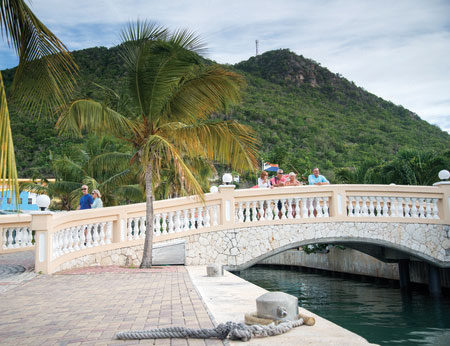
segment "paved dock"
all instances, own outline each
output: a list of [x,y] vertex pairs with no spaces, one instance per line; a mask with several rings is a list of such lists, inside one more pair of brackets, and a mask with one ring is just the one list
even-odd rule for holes
[[[18,264],[19,254],[15,260],[0,254],[0,286],[8,288],[0,291],[0,345],[114,345],[119,344],[132,345],[136,344],[155,345],[228,345],[228,341],[191,339],[171,339],[128,341],[116,340],[114,336],[119,331],[150,329],[174,326],[183,326],[191,328],[212,328],[218,323],[230,320],[242,321],[245,312],[256,311],[255,298],[267,291],[229,273],[219,279],[206,277],[206,268],[176,266],[156,267],[145,270],[117,267],[96,267],[77,269],[53,275],[40,275],[30,272],[30,257]],[[253,339],[247,344],[251,346],[264,345],[369,345],[364,339],[319,317],[304,311],[304,313],[317,317],[317,324],[313,327],[299,327],[282,336],[263,339]],[[26,269],[21,273],[1,274],[8,266],[21,266]],[[21,280],[17,279],[20,275],[24,275]]]

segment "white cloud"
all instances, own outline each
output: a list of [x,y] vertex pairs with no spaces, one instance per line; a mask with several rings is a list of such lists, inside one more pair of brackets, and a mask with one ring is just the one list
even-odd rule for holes
[[[450,3],[445,0],[413,0],[381,1],[357,0],[304,1],[288,0],[269,1],[265,0],[191,1],[173,0],[168,2],[139,0],[130,1],[116,0],[81,0],[77,1],[44,0],[32,2],[32,8],[41,20],[45,23],[72,49],[79,49],[102,45],[108,47],[118,43],[118,33],[125,23],[138,18],[153,20],[172,28],[186,27],[199,33],[208,44],[210,58],[222,63],[235,63],[246,59],[255,54],[255,39],[260,41],[260,52],[281,48],[289,48],[296,53],[315,60],[375,94],[416,112],[423,118],[437,124],[448,131],[450,108],[447,92],[450,88]],[[4,54],[4,43],[0,42],[0,69],[9,58]]]

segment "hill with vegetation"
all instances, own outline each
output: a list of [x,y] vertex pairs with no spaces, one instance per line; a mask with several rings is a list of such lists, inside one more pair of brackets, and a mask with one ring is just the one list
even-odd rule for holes
[[[332,72],[311,60],[285,49],[267,52],[261,55],[228,67],[244,75],[248,84],[243,93],[243,102],[223,117],[229,117],[252,126],[260,136],[262,159],[284,165],[284,169],[302,171],[317,165],[330,176],[336,168],[358,166],[369,158],[378,162],[391,160],[400,149],[425,149],[441,153],[450,147],[450,134],[423,120],[416,114],[400,106],[384,100],[357,86],[340,75]],[[19,175],[28,177],[38,174],[50,175],[49,154],[51,150],[56,156],[69,151],[81,140],[69,140],[58,137],[54,125],[54,118],[33,119],[27,115],[16,113],[12,107],[11,116],[13,136],[15,143]],[[104,89],[97,87],[93,82],[111,89],[122,97],[117,107],[126,107],[127,103],[123,78],[125,71],[116,47],[110,49],[99,47],[72,52],[80,70],[78,86],[75,97],[90,97],[100,101],[106,97]],[[4,72],[5,84],[9,85],[12,78],[13,69]]]

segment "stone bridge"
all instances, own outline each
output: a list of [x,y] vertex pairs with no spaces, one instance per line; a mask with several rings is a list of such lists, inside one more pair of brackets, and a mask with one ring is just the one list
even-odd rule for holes
[[[344,244],[386,261],[397,262],[410,259],[428,262],[435,267],[450,268],[450,185],[445,182],[435,186],[347,185],[308,186],[237,190],[231,185],[219,186],[219,192],[206,194],[203,202],[197,197],[186,197],[155,202],[154,233],[156,263],[195,265],[214,263],[222,264],[233,270],[243,269],[263,259],[291,248],[309,244],[321,243]],[[94,265],[139,265],[145,236],[145,204],[123,206],[63,213],[39,212],[29,215],[0,216],[1,245],[0,251],[6,253],[36,248],[35,271],[49,274],[69,268]],[[175,257],[167,257],[175,252]]]

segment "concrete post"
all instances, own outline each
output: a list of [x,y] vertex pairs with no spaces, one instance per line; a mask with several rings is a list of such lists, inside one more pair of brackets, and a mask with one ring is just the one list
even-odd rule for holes
[[235,200],[234,195],[235,185],[219,185],[219,191],[221,199],[220,222],[220,224],[225,224],[229,223],[234,224],[235,220],[234,221],[235,213]]
[[432,185],[439,187],[442,191],[444,195],[442,201],[442,202],[439,206],[439,215],[441,219],[445,220],[447,224],[450,224],[450,182],[444,181],[443,182],[439,182]]
[[31,229],[35,231],[35,239],[36,243],[35,246],[35,272],[40,273],[48,274],[52,272],[50,267],[52,251],[52,231],[53,227],[52,223],[53,219],[53,212],[37,212],[32,214]]
[[123,233],[125,229],[126,225],[127,215],[126,211],[122,210],[118,212],[117,218],[118,219],[113,222],[113,229],[112,242],[114,243],[118,243],[125,240],[125,233]]
[[341,187],[338,188],[336,187],[333,188],[332,196],[329,208],[330,217],[346,217],[347,215],[346,202],[346,193],[345,188]]
[[401,289],[405,289],[409,288],[410,284],[409,259],[400,259],[398,263],[399,275],[400,287]]
[[439,268],[433,265],[429,264],[428,265],[428,273],[429,287],[429,291],[431,296],[437,297],[442,295],[441,287],[440,278]]

